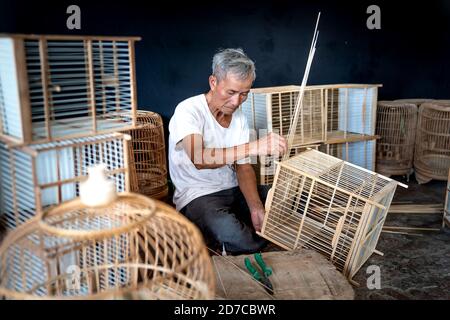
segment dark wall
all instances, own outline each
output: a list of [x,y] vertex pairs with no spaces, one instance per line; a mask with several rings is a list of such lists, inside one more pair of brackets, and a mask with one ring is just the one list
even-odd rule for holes
[[[191,1],[187,2],[163,1],[159,3],[140,1],[79,1],[75,0],[54,2],[40,1],[0,0],[0,32],[108,35],[137,35],[143,38],[136,46],[138,102],[140,108],[156,111],[164,117],[166,125],[177,103],[185,98],[206,91],[212,55],[220,47],[242,47],[257,64],[256,87],[292,84],[300,84],[303,74],[317,13],[322,12],[319,41],[308,84],[342,83],[383,83],[378,99],[415,98],[450,98],[450,1],[405,2],[361,1],[354,3],[347,1],[251,1],[209,2]],[[82,29],[73,31],[66,29],[66,7],[71,4],[77,4],[81,7]],[[381,9],[381,30],[368,30],[366,26],[367,15],[366,10],[369,4],[378,4]]]

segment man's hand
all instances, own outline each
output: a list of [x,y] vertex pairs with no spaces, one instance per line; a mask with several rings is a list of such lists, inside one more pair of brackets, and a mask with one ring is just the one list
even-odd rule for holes
[[283,155],[287,150],[287,143],[285,138],[275,133],[272,132],[264,137],[250,143],[249,146],[250,150],[250,154],[255,155],[263,156],[268,155],[272,155],[276,156]]
[[261,205],[250,209],[252,223],[256,231],[260,232],[262,228],[265,212],[264,207],[261,203]]

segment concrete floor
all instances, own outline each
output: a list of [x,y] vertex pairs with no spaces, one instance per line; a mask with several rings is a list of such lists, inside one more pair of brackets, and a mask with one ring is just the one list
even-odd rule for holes
[[[419,235],[406,235],[382,233],[377,247],[379,251],[383,252],[385,256],[373,255],[360,270],[354,279],[361,285],[355,289],[355,299],[450,299],[450,229],[447,227],[438,231],[429,231],[423,232]],[[419,186],[412,176],[408,189],[398,188],[392,202],[430,203],[431,204],[444,203],[446,181],[435,181]],[[389,214],[384,225],[397,226],[441,228],[442,216],[438,214]],[[380,266],[381,282],[381,289],[367,289],[367,280],[370,274],[365,273],[369,265],[376,265]],[[405,182],[401,177],[393,177],[394,179]]]

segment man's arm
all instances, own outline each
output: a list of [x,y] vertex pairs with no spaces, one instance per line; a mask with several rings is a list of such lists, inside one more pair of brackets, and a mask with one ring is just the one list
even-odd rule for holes
[[225,165],[234,163],[239,160],[246,158],[250,156],[273,154],[274,155],[283,154],[287,148],[285,139],[277,134],[270,133],[266,136],[258,140],[232,147],[226,148],[205,148],[202,135],[198,134],[193,134],[186,136],[183,140],[179,142],[182,146],[194,165],[198,169],[212,169],[219,168]]
[[245,198],[251,214],[251,219],[256,231],[261,231],[262,226],[265,212],[264,205],[261,200],[257,189],[256,178],[254,170],[251,164],[236,164],[236,170],[238,181],[239,187]]

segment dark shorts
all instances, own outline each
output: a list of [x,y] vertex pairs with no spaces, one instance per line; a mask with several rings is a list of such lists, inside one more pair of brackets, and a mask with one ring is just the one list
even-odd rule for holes
[[[196,198],[179,211],[183,214],[199,228],[203,234],[206,244],[213,250],[221,249],[223,244],[227,253],[236,254],[256,252],[261,250],[268,242],[256,234],[253,226],[251,220],[250,212],[244,196],[239,187],[235,187]],[[268,186],[258,186],[258,191],[262,202],[264,205],[269,188]]]

